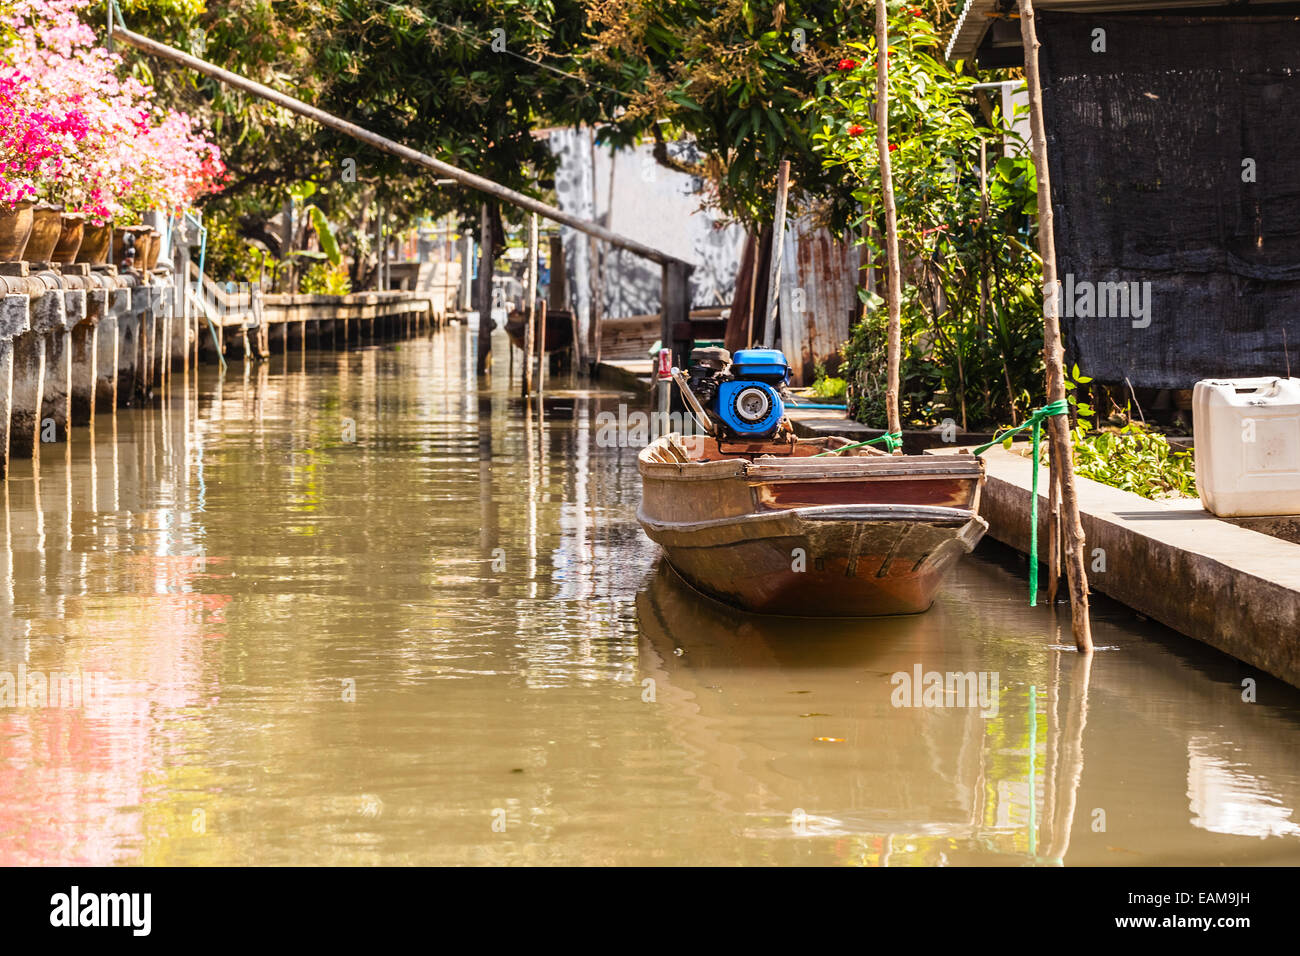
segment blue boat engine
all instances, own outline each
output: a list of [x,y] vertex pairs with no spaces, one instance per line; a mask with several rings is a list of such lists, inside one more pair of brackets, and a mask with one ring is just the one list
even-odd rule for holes
[[719,438],[728,441],[763,441],[773,439],[781,429],[785,409],[781,394],[789,378],[790,369],[783,353],[773,349],[739,349],[733,357],[725,348],[700,348],[692,351],[688,367],[688,386],[708,412],[718,430]]

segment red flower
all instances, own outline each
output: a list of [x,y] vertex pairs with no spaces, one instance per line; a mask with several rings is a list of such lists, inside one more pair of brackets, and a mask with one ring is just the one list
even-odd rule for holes
[[898,148],[897,144],[889,144],[887,149],[891,152],[896,151]]
[[908,8],[908,12],[915,17],[919,17],[923,16],[923,11],[920,7],[914,6]]
[[855,124],[848,126],[847,133],[851,136],[856,136],[860,135],[866,131],[864,127],[860,125]]
[[853,69],[858,65],[855,60],[848,58],[844,58],[839,61],[836,68],[841,71],[845,71]]

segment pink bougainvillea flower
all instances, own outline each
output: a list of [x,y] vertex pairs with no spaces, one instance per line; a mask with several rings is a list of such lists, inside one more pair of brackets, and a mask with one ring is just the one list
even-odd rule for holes
[[205,140],[188,117],[155,106],[152,89],[132,78],[119,78],[122,59],[97,45],[94,31],[80,19],[93,0],[7,0],[0,11],[6,39],[0,42],[0,201],[34,198],[63,204],[69,211],[85,211],[96,223],[150,208],[176,208],[219,188],[226,174],[217,147]]

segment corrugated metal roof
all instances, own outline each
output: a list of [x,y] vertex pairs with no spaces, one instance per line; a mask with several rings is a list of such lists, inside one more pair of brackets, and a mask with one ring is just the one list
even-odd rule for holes
[[963,60],[973,58],[989,25],[987,14],[994,11],[998,0],[967,0],[955,28],[945,53],[946,58],[950,60],[959,59]]
[[[991,15],[997,13],[1015,13],[1017,6],[1016,0],[966,0],[945,53],[948,60],[978,59],[983,41],[997,18]],[[1200,8],[1206,14],[1222,9],[1241,16],[1242,5],[1231,5],[1223,0],[1038,0],[1034,4],[1035,10],[1051,10],[1071,12],[1094,12],[1157,13],[1174,9]],[[1290,0],[1249,0],[1251,8],[1287,3]]]

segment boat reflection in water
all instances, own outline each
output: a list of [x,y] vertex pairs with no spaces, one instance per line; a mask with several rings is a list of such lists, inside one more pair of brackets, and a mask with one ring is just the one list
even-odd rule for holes
[[[1018,681],[998,683],[979,642],[945,646],[942,635],[962,630],[943,601],[926,616],[865,621],[797,619],[745,614],[697,594],[662,560],[637,599],[643,675],[693,759],[694,772],[721,814],[741,815],[749,837],[762,844],[775,838],[808,839],[810,860],[825,860],[821,838],[832,838],[831,861],[872,865],[927,864],[1060,863],[1067,851],[1082,765],[1081,741],[1086,715],[1090,660],[1073,656],[1062,665],[1068,680],[1032,690]],[[943,706],[915,707],[902,689],[919,665],[928,672],[932,661],[938,669],[974,673],[974,687],[986,689],[962,706],[948,693]]]

